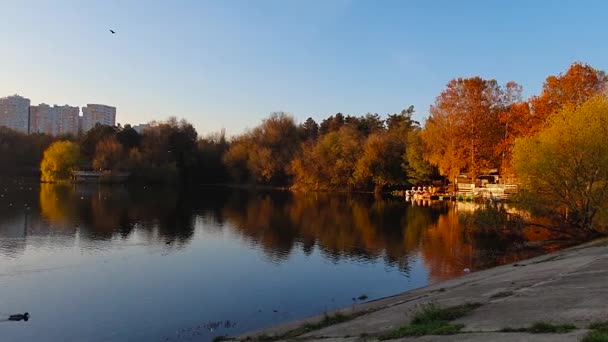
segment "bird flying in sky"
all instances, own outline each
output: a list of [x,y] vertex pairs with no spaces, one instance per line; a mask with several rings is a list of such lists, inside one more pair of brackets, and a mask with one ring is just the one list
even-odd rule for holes
[[113,30],[111,29],[110,29],[109,31],[113,34],[117,33]]

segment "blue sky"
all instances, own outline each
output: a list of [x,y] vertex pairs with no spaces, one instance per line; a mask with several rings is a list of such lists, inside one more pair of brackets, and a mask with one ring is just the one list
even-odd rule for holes
[[[574,61],[586,62],[605,71],[608,58],[607,29],[605,24],[608,2],[600,1],[371,1],[366,0],[198,1],[4,1],[1,5],[0,33],[0,96],[18,93],[30,98],[33,103],[84,105],[89,102],[115,105],[118,109],[117,122],[136,124],[173,115],[186,118],[203,134],[225,128],[230,136],[254,126],[273,111],[287,111],[300,121],[310,116],[318,120],[334,114],[394,113],[413,104],[416,108],[415,118],[421,120],[427,115],[429,106],[451,78],[474,76],[497,79],[501,83],[513,80],[523,85],[525,95],[538,94],[546,76],[563,72]],[[111,35],[109,29],[117,30],[117,35]]]

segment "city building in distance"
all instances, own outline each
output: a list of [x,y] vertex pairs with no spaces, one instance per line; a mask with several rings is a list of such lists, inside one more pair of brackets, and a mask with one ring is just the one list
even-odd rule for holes
[[80,133],[85,133],[99,123],[103,125],[114,126],[116,118],[116,107],[99,104],[90,104],[82,108],[82,116],[79,108],[67,105],[60,106],[56,105],[51,106],[44,103],[38,105],[32,106],[30,99],[17,95],[0,98],[0,125],[25,134],[38,133],[42,133],[50,135],[63,135],[67,134],[76,135]]
[[103,125],[114,126],[116,118],[116,107],[109,106],[100,104],[87,104],[87,106],[82,108],[82,131],[86,132],[92,128],[98,123]]
[[22,133],[29,133],[29,118],[30,100],[19,95],[7,96],[9,97],[0,98],[0,126],[4,126]]
[[40,104],[39,106],[30,106],[30,128],[29,133],[43,133],[51,135],[59,135],[68,134],[77,135],[79,132],[79,108],[70,106],[69,105],[59,106],[55,105],[52,107],[46,104]]

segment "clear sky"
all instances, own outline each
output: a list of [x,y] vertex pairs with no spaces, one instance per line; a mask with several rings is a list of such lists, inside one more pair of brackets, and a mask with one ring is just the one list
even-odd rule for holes
[[538,94],[546,75],[561,73],[574,61],[586,62],[599,69],[607,70],[608,54],[606,17],[608,6],[607,1],[418,1],[324,0],[110,1],[23,1],[3,1],[0,5],[0,97],[17,93],[32,99],[32,103],[67,104],[83,107],[87,103],[99,103],[117,106],[117,122],[137,124],[174,115],[190,120],[202,134],[225,128],[230,136],[256,125],[272,111],[287,111],[301,121],[310,116],[318,120],[333,114],[394,113],[413,104],[418,112],[414,116],[421,121],[427,114],[429,106],[451,78],[477,75],[503,82],[513,80],[523,85],[525,95]]

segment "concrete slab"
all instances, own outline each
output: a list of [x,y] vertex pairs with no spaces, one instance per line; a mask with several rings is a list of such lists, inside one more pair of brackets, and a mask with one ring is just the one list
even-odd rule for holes
[[[426,336],[413,339],[400,339],[402,341],[580,341],[589,323],[608,320],[608,240],[601,240],[590,244],[531,259],[526,261],[482,271],[394,296],[344,309],[339,311],[345,314],[366,311],[370,312],[350,321],[331,326],[297,337],[298,340],[313,340],[322,339],[327,342],[370,341],[376,336],[408,324],[413,314],[429,303],[435,303],[444,307],[469,303],[479,303],[483,305],[467,316],[453,322],[465,324],[463,331],[475,331],[475,333],[465,333],[447,336]],[[501,333],[495,332],[505,327],[526,327],[538,321],[574,324],[580,329],[568,334],[547,334]],[[309,322],[321,321],[322,315],[257,332],[269,335],[278,335]]]

